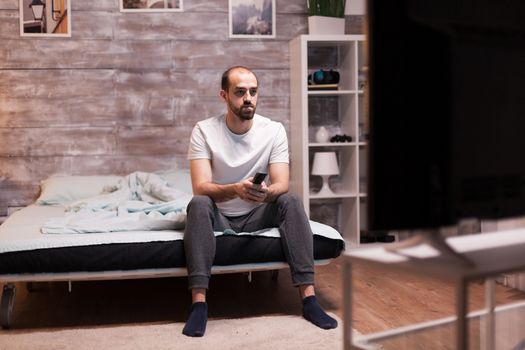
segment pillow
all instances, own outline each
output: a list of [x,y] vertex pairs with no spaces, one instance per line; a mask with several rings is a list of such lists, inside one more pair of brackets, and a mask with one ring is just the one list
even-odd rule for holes
[[188,194],[192,194],[192,189],[191,178],[189,169],[177,169],[173,170],[154,172],[168,182],[169,186],[177,189],[183,192]]
[[122,177],[109,175],[107,176],[59,176],[49,178],[41,182],[41,193],[35,204],[40,205],[65,205],[81,199],[92,197],[101,194],[105,186],[115,186]]

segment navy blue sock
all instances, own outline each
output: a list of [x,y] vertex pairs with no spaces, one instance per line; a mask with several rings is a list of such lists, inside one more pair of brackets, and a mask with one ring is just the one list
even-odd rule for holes
[[202,337],[205,332],[208,314],[207,302],[197,302],[192,304],[191,308],[190,315],[183,329],[182,334],[193,337]]
[[337,327],[338,323],[335,319],[329,316],[321,307],[317,301],[316,296],[310,296],[303,299],[303,317],[317,326],[324,329],[332,329]]

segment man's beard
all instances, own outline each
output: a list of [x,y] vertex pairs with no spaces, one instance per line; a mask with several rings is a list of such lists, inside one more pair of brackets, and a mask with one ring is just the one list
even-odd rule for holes
[[[241,119],[245,120],[249,120],[253,119],[255,112],[256,107],[252,104],[244,104],[240,107],[238,108],[234,106],[230,101],[229,103],[230,109],[232,110],[235,115]],[[252,107],[252,110],[251,110],[246,107]]]

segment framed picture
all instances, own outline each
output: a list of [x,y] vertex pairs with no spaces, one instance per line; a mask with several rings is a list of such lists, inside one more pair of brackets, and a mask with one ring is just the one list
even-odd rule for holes
[[20,22],[20,36],[43,37],[71,37],[71,15],[70,11],[71,7],[70,0],[19,0]]
[[182,0],[119,0],[120,4],[120,11],[123,12],[180,12],[183,10],[182,5]]
[[276,38],[276,9],[275,0],[229,0],[229,16],[230,38]]

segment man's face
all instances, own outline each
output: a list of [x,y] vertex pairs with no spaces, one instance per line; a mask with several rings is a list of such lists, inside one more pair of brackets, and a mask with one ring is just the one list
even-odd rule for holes
[[253,119],[256,110],[258,89],[256,77],[250,72],[243,70],[233,70],[229,76],[230,85],[227,92],[223,92],[223,96],[231,112],[239,118],[245,120],[249,120]]

